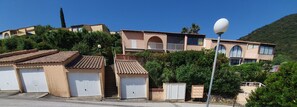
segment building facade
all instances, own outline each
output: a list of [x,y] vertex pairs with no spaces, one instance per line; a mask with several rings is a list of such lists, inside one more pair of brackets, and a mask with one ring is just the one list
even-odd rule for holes
[[69,31],[77,32],[82,31],[83,28],[90,32],[99,31],[100,31],[110,34],[110,30],[108,28],[105,24],[97,24],[91,25],[85,24],[81,24],[79,25],[74,25],[68,28]]
[[[276,45],[274,44],[269,43],[253,42],[249,41],[233,40],[221,40],[220,43],[219,49],[219,53],[223,53],[224,54],[229,58],[231,66],[232,65],[236,65],[244,63],[256,62],[265,61],[269,61],[273,60],[274,54],[274,49]],[[204,48],[207,49],[216,49],[217,41],[218,40],[214,39],[206,38],[205,41]]]
[[7,30],[0,32],[0,33],[2,36],[2,38],[9,38],[15,36],[30,35],[35,34],[35,27],[37,26],[28,26],[30,27],[26,27],[17,29]]
[[[205,35],[197,34],[189,34],[177,33],[163,32],[147,31],[125,30],[121,30],[120,34],[122,38],[122,44],[123,54],[126,54],[138,52],[145,50],[160,52],[184,51],[187,50],[196,50],[198,51],[204,49],[216,49],[217,40],[215,39],[205,38]],[[219,48],[219,52],[225,54],[230,60],[230,65],[236,65],[244,63],[264,61],[269,61],[273,60],[274,54],[274,50],[275,44],[267,43],[256,42],[236,40],[221,40],[220,46]]]
[[195,50],[201,50],[203,47],[205,35],[195,34],[189,34],[175,33],[165,32],[145,31],[126,30],[122,30],[120,33],[122,40],[122,44],[123,54],[137,52],[145,50],[149,50],[159,52],[169,52],[176,51]]

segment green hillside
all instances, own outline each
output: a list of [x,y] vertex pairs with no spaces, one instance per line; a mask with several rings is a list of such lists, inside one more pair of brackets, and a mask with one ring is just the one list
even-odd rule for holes
[[256,41],[260,42],[264,42],[273,43],[277,45],[276,47],[276,51],[275,51],[277,56],[288,57],[291,59],[296,60],[297,60],[297,14],[292,14],[287,16],[286,16],[270,24],[269,24],[257,29],[249,34],[245,36],[240,38],[240,40]]

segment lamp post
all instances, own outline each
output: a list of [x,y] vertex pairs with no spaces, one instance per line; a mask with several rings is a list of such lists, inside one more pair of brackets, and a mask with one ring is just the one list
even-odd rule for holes
[[211,92],[213,81],[215,71],[216,67],[217,58],[218,52],[221,36],[228,28],[229,24],[229,22],[226,18],[222,18],[218,20],[217,20],[215,24],[214,25],[214,31],[218,36],[216,49],[215,54],[213,65],[211,79],[209,87],[209,89],[207,97],[207,103],[206,107],[209,107]]
[[102,54],[100,49],[103,47],[99,44],[96,46],[98,47],[100,55],[102,55]]

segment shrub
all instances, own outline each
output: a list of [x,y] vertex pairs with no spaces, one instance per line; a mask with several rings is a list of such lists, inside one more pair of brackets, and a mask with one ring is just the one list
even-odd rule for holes
[[241,82],[240,75],[236,74],[236,73],[231,71],[219,70],[220,71],[216,71],[213,87],[212,89],[213,93],[213,94],[222,96],[223,97],[233,98],[234,97],[240,92],[240,88]]
[[72,50],[77,51],[78,51],[82,54],[87,55],[91,53],[89,53],[90,51],[90,47],[86,44],[88,43],[80,42],[79,43],[74,45],[72,48]]
[[155,87],[162,86],[162,77],[161,79],[162,72],[162,68],[161,64],[156,61],[150,61],[146,63],[145,66],[146,70],[149,72],[149,76],[151,80],[150,81],[150,86]]
[[164,67],[163,72],[161,76],[163,78],[162,81],[163,82],[165,83],[176,82],[175,76],[175,72],[169,68],[165,68]]
[[18,40],[17,49],[18,50],[32,49],[35,48],[36,43],[32,40],[31,39],[27,39],[22,37],[20,37],[16,40]]
[[259,82],[263,83],[269,73],[269,70],[265,70],[266,68],[265,66],[268,64],[260,63],[249,63],[247,64],[243,64],[239,66],[234,66],[228,67],[230,71],[237,72],[240,74],[241,78],[242,81],[245,82]]
[[269,107],[267,106],[276,107],[293,107],[297,106],[297,62],[290,62],[288,63],[282,64],[280,68],[280,71],[276,73],[270,75],[264,82],[266,86],[258,88],[255,92],[252,92],[252,93],[247,101],[246,107],[260,107],[264,106]]
[[37,44],[36,48],[40,50],[44,50],[51,49],[53,48],[48,44],[44,42],[41,42]]
[[17,49],[18,41],[17,37],[11,37],[13,38],[2,39],[3,44],[2,42],[3,46],[2,44],[4,50],[7,52],[12,51],[18,50]]
[[[187,84],[187,90],[190,91],[191,85],[197,85],[204,84],[205,88],[204,91],[207,92],[211,76],[212,65],[213,63],[214,52],[210,50],[203,50],[201,51],[186,51],[167,53],[152,53],[148,51],[145,51],[141,53],[137,53],[136,56],[141,56],[144,60],[145,64],[145,68],[149,73],[150,77],[150,81],[154,83],[153,87],[162,87],[162,82],[182,82]],[[215,78],[213,86],[213,90],[212,90],[214,94],[219,95],[226,97],[234,97],[239,91],[241,82],[240,75],[236,74],[236,72],[226,71],[220,71],[221,67],[228,65],[228,59],[221,53],[218,58],[218,68],[216,71]]]

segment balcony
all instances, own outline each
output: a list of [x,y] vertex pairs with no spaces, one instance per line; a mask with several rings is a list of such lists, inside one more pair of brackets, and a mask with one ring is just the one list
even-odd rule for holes
[[147,49],[154,50],[163,50],[163,43],[153,42],[148,42],[148,46]]
[[170,51],[183,51],[184,49],[184,44],[171,43],[167,43],[167,50]]

